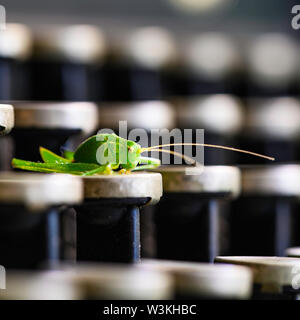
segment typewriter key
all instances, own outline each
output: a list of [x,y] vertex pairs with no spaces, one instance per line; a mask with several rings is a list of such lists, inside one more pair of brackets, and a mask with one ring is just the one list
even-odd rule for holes
[[237,299],[237,300],[250,298],[252,291],[252,274],[250,269],[244,267],[230,266],[223,264],[218,265],[201,263],[193,263],[162,260],[150,260],[144,259],[139,266],[143,269],[150,270],[155,270],[165,272],[174,278],[175,286],[175,298],[180,300],[185,299],[194,300],[198,299],[203,300],[228,300]]
[[112,42],[116,42],[113,49],[113,57],[108,66],[106,82],[107,86],[106,91],[107,94],[106,101],[134,101],[157,100],[164,99],[168,93],[169,71],[173,68],[177,58],[177,50],[175,42],[172,35],[165,29],[158,27],[144,27],[120,32]]
[[217,257],[215,262],[225,264],[223,263],[245,266],[249,268],[253,271],[253,294],[252,298],[256,300],[299,300],[299,277],[297,273],[300,267],[300,260],[295,258],[277,257],[233,256],[228,256],[226,257]]
[[39,148],[41,146],[49,149],[58,154],[62,152],[61,148],[66,142],[70,143],[69,139],[72,138],[74,139],[80,136],[87,136],[94,132],[97,126],[98,120],[97,108],[95,104],[83,102],[69,103],[59,103],[19,102],[14,104],[15,110],[15,128],[12,134],[15,146],[15,157],[32,161],[40,161]]
[[[74,266],[62,266],[60,275],[57,271],[54,275],[54,280],[61,278],[66,281],[71,282],[77,289],[80,293],[82,299],[103,300],[153,300],[168,299],[173,297],[173,284],[172,277],[158,270],[144,270],[131,266],[117,264],[79,263]],[[117,308],[110,307],[111,314],[117,314]]]
[[299,201],[300,189],[300,166],[296,165],[262,165],[258,166],[249,166],[241,167],[242,171],[242,186],[240,198],[233,202],[230,217],[230,255],[284,256],[285,250],[289,247],[297,244],[297,226],[298,217],[297,206]]
[[207,166],[203,167],[173,166],[167,167],[157,170],[162,174],[163,180],[163,196],[159,204],[154,207],[154,239],[156,243],[156,256],[160,259],[164,259],[205,262],[212,262],[215,256],[222,252],[226,251],[228,245],[227,222],[227,207],[230,199],[238,195],[240,188],[240,173],[238,168],[227,166]]
[[67,278],[61,276],[60,272],[54,271],[24,271],[6,270],[6,286],[5,290],[0,290],[0,300],[76,300],[82,298],[79,288]]
[[[222,145],[225,146],[237,146],[238,137],[241,132],[244,118],[244,110],[240,100],[229,94],[212,94],[208,95],[197,96],[186,98],[178,98],[173,100],[176,106],[177,118],[177,125],[181,130],[185,142],[193,142]],[[240,156],[238,153],[228,152],[223,150],[210,148],[205,148],[204,153],[204,160],[206,165],[232,165],[236,163]],[[197,136],[197,129],[203,129],[202,136]],[[192,130],[192,134],[189,138],[185,129]],[[253,146],[249,147],[247,150],[252,150]]]
[[4,135],[6,135],[10,132],[14,125],[14,114],[13,107],[10,105],[0,104],[0,148],[2,151],[0,154],[0,169],[1,171],[5,170],[9,170],[10,166],[10,162],[12,157],[12,152],[13,152],[12,148],[13,144],[10,137],[4,137]]
[[[284,163],[296,161],[300,159],[300,146],[299,142],[300,122],[300,104],[299,100],[293,97],[283,96],[285,97],[260,97],[247,99],[247,105],[245,127],[239,138],[239,146],[246,149],[255,147],[256,152],[272,155],[278,162]],[[266,160],[259,158],[242,157],[238,154],[238,164],[265,164]]]
[[76,207],[77,217],[77,261],[83,261],[108,262],[138,262],[140,258],[140,207],[150,204],[154,204],[158,202],[162,194],[162,186],[161,175],[157,173],[135,173],[128,175],[108,175],[85,177],[83,178],[85,193],[85,199],[84,203]]
[[300,257],[300,248],[298,247],[290,247],[292,248],[287,248],[285,252],[285,255],[289,257],[293,257],[298,258]]
[[101,30],[96,27],[88,25],[69,25],[71,26],[41,27],[35,32],[35,53],[31,63],[31,82],[32,100],[43,101],[99,101],[103,100],[104,90],[104,74],[103,67],[107,52],[107,45],[105,36]]
[[[176,126],[175,117],[175,111],[172,104],[162,101],[156,100],[158,101],[146,101],[127,103],[103,103],[99,104],[99,129],[109,128],[113,130],[116,134],[134,141],[137,141],[142,147],[146,147],[170,141],[169,132]],[[152,215],[151,210],[151,206],[141,207],[140,225],[141,223],[141,241],[142,245],[141,250],[142,257],[149,257],[153,256],[153,242],[151,224]],[[154,153],[153,156],[158,157],[163,161],[165,154]],[[141,130],[135,130],[137,129],[143,129],[144,136],[141,135]],[[120,121],[126,121],[126,123]]]
[[186,73],[185,80],[182,84],[185,91],[183,95],[188,96],[215,94],[240,94],[241,88],[242,59],[238,47],[237,39],[221,33],[211,32],[201,33],[191,38],[183,39],[184,47],[182,50],[184,56]]
[[8,173],[2,172],[0,177],[0,264],[6,268],[23,269],[35,269],[43,266],[52,267],[60,260],[69,259],[66,255],[67,245],[67,236],[63,231],[63,226],[61,223],[63,216],[62,206],[69,206],[81,202],[83,195],[82,183],[79,177],[55,174],[51,175],[14,173]]
[[248,63],[247,68],[248,78],[246,91],[248,97],[274,97],[294,95],[295,93],[295,82],[297,74],[298,52],[297,43],[290,37],[285,34],[275,33],[264,33],[247,42],[245,54]]
[[26,26],[21,24],[7,23],[4,30],[1,30],[0,40],[0,99],[5,101],[12,100],[24,100],[29,99],[29,83],[30,77],[29,58],[31,57],[32,53],[33,42],[31,30]]

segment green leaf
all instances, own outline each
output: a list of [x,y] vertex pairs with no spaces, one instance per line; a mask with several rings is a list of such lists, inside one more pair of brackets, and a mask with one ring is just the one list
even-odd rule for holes
[[14,158],[12,161],[12,166],[15,168],[30,171],[49,173],[65,173],[69,174],[82,175],[92,170],[99,168],[99,166],[95,164],[83,163],[44,163],[34,162],[17,159]]
[[74,154],[75,152],[69,150],[65,150],[63,153],[64,158],[65,158],[71,161],[74,161]]
[[41,147],[39,149],[41,157],[45,163],[56,163],[58,164],[69,163],[72,161],[68,159],[66,159],[60,156],[45,148]]

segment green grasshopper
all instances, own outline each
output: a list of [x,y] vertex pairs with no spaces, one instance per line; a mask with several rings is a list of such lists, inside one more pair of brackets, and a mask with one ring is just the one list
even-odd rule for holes
[[80,144],[74,152],[65,150],[62,157],[40,146],[40,154],[43,162],[34,162],[22,160],[14,158],[11,165],[15,168],[24,170],[48,173],[65,173],[84,176],[88,176],[100,174],[127,173],[133,171],[152,169],[158,168],[161,164],[160,159],[144,157],[140,154],[150,151],[165,152],[181,157],[187,161],[195,164],[194,160],[175,151],[160,149],[164,147],[180,145],[190,145],[219,148],[228,150],[241,152],[265,158],[271,160],[275,159],[259,154],[247,151],[229,147],[206,144],[190,143],[184,143],[166,144],[144,148],[133,141],[122,138],[114,134],[98,134],[89,138]]

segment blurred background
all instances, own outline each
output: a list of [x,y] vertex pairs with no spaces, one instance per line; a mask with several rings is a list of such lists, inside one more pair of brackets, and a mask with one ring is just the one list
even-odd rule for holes
[[[0,38],[0,100],[5,101],[25,100],[30,101],[90,101],[98,103],[100,116],[98,128],[109,127],[115,129],[119,120],[129,120],[129,127],[156,128],[205,129],[205,143],[233,145],[272,155],[280,162],[290,162],[299,160],[300,107],[299,102],[300,82],[299,31],[292,29],[291,22],[294,16],[292,9],[297,1],[193,0],[118,1],[58,1],[44,2],[33,0],[23,2],[15,0],[0,2],[6,9],[8,26]],[[206,164],[260,163],[265,161],[208,149],[205,153]]]
[[143,1],[133,0],[129,1],[111,0],[94,1],[90,0],[82,1],[78,0],[61,2],[56,0],[50,2],[31,0],[24,2],[16,0],[4,0],[0,3],[6,7],[9,21],[34,24],[39,23],[89,23],[101,25],[106,24],[110,28],[121,26],[151,25],[155,24],[169,27],[182,33],[194,31],[198,32],[204,30],[208,31],[215,30],[239,33],[274,31],[281,31],[290,32],[291,8],[298,1],[288,0],[284,1],[276,0],[254,1],[236,0],[163,0]]

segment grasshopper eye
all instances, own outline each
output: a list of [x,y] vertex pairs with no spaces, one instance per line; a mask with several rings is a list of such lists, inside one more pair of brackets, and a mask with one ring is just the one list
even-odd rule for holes
[[133,152],[134,151],[133,147],[128,147],[128,151],[131,152]]

